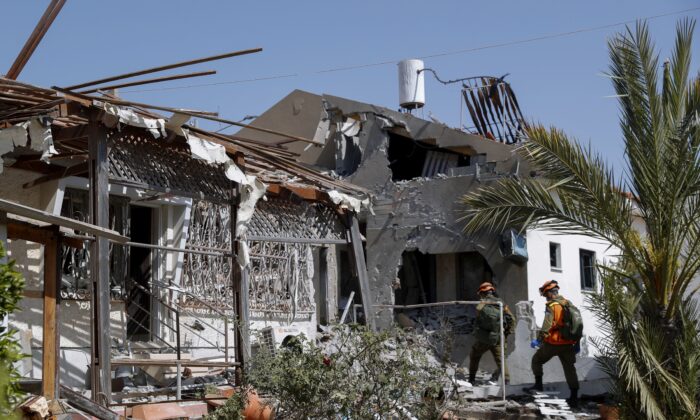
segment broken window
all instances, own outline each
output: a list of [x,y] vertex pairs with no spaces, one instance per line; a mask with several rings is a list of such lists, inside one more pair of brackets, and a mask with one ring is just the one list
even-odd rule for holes
[[561,246],[559,243],[551,242],[549,243],[550,263],[550,267],[552,271],[561,271],[562,266],[561,265]]
[[400,305],[405,305],[427,303],[431,303],[435,302],[436,292],[436,259],[434,254],[424,254],[418,251],[404,251],[402,258],[402,265],[399,270],[398,275],[400,282],[400,288],[395,291],[395,304]]
[[392,181],[408,180],[421,177],[431,178],[441,174],[450,176],[454,175],[452,169],[470,166],[470,157],[462,154],[458,153],[393,133],[389,133],[389,146],[387,154],[392,175]]
[[[61,271],[62,275],[61,288],[61,294],[63,298],[76,299],[89,299],[90,281],[89,246],[87,243],[80,249],[63,245],[61,251]],[[127,273],[129,251],[127,247],[109,242],[110,266],[110,289],[114,298],[123,298],[124,285]],[[88,191],[71,188],[66,188],[60,215],[89,223],[89,196]],[[109,228],[118,232],[129,237],[129,198],[109,196]]]
[[595,252],[582,249],[580,249],[580,262],[581,284],[581,289],[584,290],[594,291],[596,288],[596,256]]

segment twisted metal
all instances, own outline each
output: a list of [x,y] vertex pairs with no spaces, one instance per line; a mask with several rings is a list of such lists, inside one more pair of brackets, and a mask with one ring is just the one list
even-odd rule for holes
[[313,254],[310,246],[306,244],[294,243],[280,243],[260,241],[250,241],[251,261],[249,272],[250,285],[249,294],[249,309],[252,314],[262,315],[266,317],[286,318],[289,323],[299,318],[307,318],[315,312],[315,307],[313,283]]
[[[231,279],[231,259],[224,256],[203,255],[187,253],[184,258],[183,287],[197,297],[215,307],[223,309],[233,309],[234,297]],[[230,206],[217,204],[206,201],[195,201],[192,207],[187,244],[187,248],[231,248],[231,224]],[[181,298],[181,304],[193,304],[195,300],[183,294]]]

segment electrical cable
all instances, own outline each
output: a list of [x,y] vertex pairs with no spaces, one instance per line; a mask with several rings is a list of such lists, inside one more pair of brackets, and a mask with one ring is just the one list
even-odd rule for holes
[[[633,23],[642,20],[646,21],[700,10],[700,6],[687,9],[660,14],[627,20],[619,22],[557,33],[499,43],[489,44],[477,47],[443,52],[416,57],[419,59],[425,59],[462,54],[535,42],[602,30]],[[257,78],[201,84],[147,89],[142,89],[126,90],[121,92],[128,93],[160,91],[186,89],[200,87],[233,84],[280,79],[284,78],[297,77],[310,74],[321,74],[353,70],[392,64],[396,64],[399,60],[388,60],[386,61],[324,69],[308,73],[298,73],[279,75]]]
[[452,80],[444,81],[439,77],[434,69],[430,68],[424,68],[419,70],[418,69],[418,74],[425,71],[428,71],[432,73],[437,81],[444,85],[453,84],[453,83],[462,82],[470,80],[478,80],[483,78],[488,79],[496,79],[497,84],[503,81],[510,73],[505,74],[499,78],[495,78],[494,76],[473,76],[457,79]]

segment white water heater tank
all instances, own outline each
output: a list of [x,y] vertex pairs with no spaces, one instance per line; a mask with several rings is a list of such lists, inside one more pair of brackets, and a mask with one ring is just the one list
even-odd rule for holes
[[414,59],[409,59],[398,62],[399,82],[399,91],[400,107],[407,109],[414,109],[423,107],[425,104],[425,97],[424,74],[424,64],[422,60]]

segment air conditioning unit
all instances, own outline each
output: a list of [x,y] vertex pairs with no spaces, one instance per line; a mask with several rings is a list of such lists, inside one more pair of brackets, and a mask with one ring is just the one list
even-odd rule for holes
[[284,343],[286,338],[288,340],[293,337],[303,336],[305,340],[309,339],[306,329],[299,326],[292,325],[288,326],[267,327],[260,330],[260,335],[257,344],[256,342],[258,348],[264,346],[273,354],[275,353],[277,349]]
[[520,263],[528,261],[527,240],[524,234],[520,234],[514,229],[508,229],[500,235],[500,249],[504,257],[508,259]]

